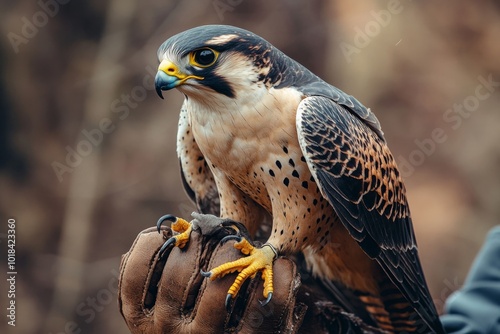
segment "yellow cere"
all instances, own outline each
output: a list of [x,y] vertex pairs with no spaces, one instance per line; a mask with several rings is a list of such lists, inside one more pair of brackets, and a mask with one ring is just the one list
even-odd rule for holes
[[164,71],[167,75],[176,77],[180,80],[179,84],[181,84],[187,80],[191,78],[201,80],[205,79],[203,77],[194,75],[188,75],[180,71],[177,65],[168,60],[164,59],[160,64],[158,68],[159,71]]

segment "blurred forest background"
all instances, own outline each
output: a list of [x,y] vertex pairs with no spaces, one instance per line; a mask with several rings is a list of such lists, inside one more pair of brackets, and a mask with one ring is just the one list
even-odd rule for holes
[[194,208],[181,188],[175,145],[178,112],[183,98],[177,91],[167,92],[165,101],[158,98],[151,87],[158,62],[155,51],[164,40],[176,33],[201,24],[233,24],[257,33],[332,84],[355,96],[378,115],[390,146],[404,173],[422,260],[435,302],[440,310],[447,296],[462,285],[465,275],[488,230],[500,220],[500,3],[496,1],[387,1],[209,0],[139,0],[59,0],[23,1],[3,0],[0,4],[0,192],[2,271],[5,263],[7,218],[15,218],[17,223],[17,326],[11,329],[5,321],[6,293],[5,279],[1,280],[2,333],[117,333],[128,332],[116,304],[116,276],[121,254],[127,251],[139,231],[153,225],[162,214],[169,213],[187,217]]

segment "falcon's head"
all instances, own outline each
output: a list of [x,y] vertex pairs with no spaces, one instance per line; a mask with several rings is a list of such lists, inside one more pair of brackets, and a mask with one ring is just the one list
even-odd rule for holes
[[162,98],[162,91],[177,88],[186,95],[190,97],[203,99],[214,94],[218,97],[225,96],[229,98],[234,98],[240,94],[245,95],[250,94],[256,87],[269,86],[279,83],[283,78],[282,74],[283,66],[288,58],[264,39],[248,31],[233,26],[217,25],[209,25],[194,28],[180,33],[166,40],[160,47],[158,51],[158,56],[160,63],[155,80],[155,85],[158,95]]

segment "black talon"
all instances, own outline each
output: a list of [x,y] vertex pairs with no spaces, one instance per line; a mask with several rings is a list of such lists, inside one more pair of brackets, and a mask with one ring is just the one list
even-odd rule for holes
[[173,244],[175,244],[177,240],[173,237],[171,237],[163,244],[159,251],[159,257],[162,258],[164,253],[167,248]]
[[232,296],[231,294],[227,294],[225,302],[225,306],[228,313],[229,312],[231,311],[231,302]]
[[204,277],[208,278],[211,277],[212,273],[210,271],[206,272],[202,270],[200,270],[200,274]]
[[271,292],[269,293],[268,294],[267,299],[264,301],[259,300],[259,303],[262,304],[260,305],[264,307],[265,306],[271,301],[273,293]]
[[240,236],[236,235],[230,235],[226,236],[220,240],[220,243],[223,244],[229,240],[237,240],[237,242],[239,242],[243,239]]
[[158,220],[157,225],[158,234],[159,233],[161,233],[161,227],[164,221],[169,220],[167,221],[176,222],[178,218],[172,215],[168,214],[163,216]]

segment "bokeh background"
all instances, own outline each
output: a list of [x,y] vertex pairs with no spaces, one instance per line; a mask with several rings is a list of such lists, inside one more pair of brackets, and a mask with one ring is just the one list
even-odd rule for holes
[[[496,1],[387,1],[209,0],[139,0],[59,0],[23,1],[3,0],[0,4],[0,198],[2,254],[6,254],[7,218],[17,219],[17,327],[7,327],[5,313],[7,288],[4,279],[0,280],[2,317],[0,333],[127,333],[116,304],[116,276],[121,254],[127,251],[138,232],[153,225],[161,214],[170,213],[186,217],[194,209],[181,187],[175,150],[177,118],[183,97],[176,91],[166,93],[166,100],[160,100],[151,88],[157,65],[156,50],[165,39],[176,33],[201,24],[233,24],[257,33],[331,83],[358,98],[378,115],[390,146],[404,173],[423,265],[436,304],[440,310],[446,297],[463,284],[465,275],[488,230],[500,220],[500,4]],[[3,272],[6,255],[1,255]]]

